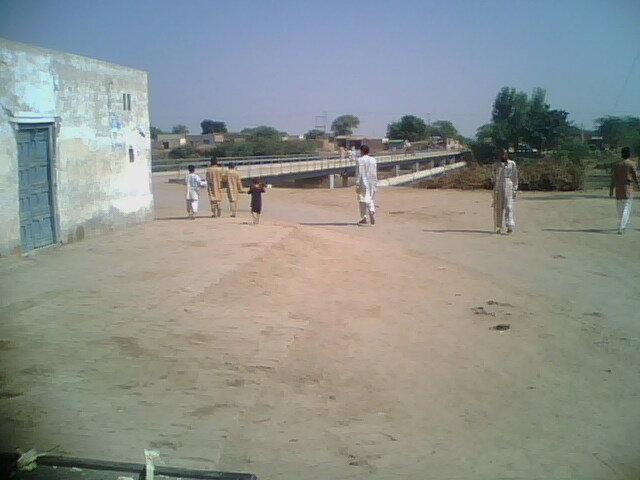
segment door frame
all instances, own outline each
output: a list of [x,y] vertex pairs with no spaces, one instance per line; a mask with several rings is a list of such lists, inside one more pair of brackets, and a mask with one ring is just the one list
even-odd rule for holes
[[[52,220],[53,242],[49,245],[43,246],[23,253],[28,253],[52,246],[61,244],[61,238],[59,218],[59,212],[57,198],[58,198],[57,171],[57,162],[55,137],[56,127],[56,123],[50,122],[35,123],[29,122],[17,122],[17,128],[18,132],[39,129],[48,129],[48,147],[47,151],[48,159],[48,171],[50,183],[50,189],[49,200],[52,212]],[[18,171],[20,167],[19,162],[20,162],[19,155],[17,155]],[[20,240],[22,245],[22,238]]]

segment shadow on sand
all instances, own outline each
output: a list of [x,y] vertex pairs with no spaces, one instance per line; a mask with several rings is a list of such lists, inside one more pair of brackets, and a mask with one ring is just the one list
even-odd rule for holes
[[495,232],[490,230],[475,230],[453,229],[423,229],[422,232],[437,233],[460,233],[483,234],[495,234]]
[[[157,221],[172,221],[177,220],[190,221],[189,217],[185,216],[175,216],[173,217],[158,217],[154,219]],[[212,217],[210,216],[196,216],[194,220],[205,219],[209,219]]]
[[542,231],[562,233],[585,233],[606,234],[612,234],[617,232],[617,229],[556,229],[549,228],[545,229],[542,229]]
[[315,223],[301,222],[300,225],[307,226],[333,226],[350,227],[354,227],[358,226],[356,223],[352,222],[349,223],[345,222],[323,222]]
[[561,195],[535,196],[527,196],[523,194],[518,195],[518,200],[529,201],[563,200],[584,199],[605,199],[610,198],[605,194],[573,194]]

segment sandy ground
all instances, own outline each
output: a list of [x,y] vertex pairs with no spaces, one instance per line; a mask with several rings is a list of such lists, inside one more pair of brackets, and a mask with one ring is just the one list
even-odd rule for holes
[[[1,369],[0,417],[3,449],[33,447],[79,456],[141,462],[143,448],[157,448],[170,465],[257,473],[262,479],[498,479],[638,479],[640,469],[640,217],[632,218],[634,229],[621,238],[614,234],[615,205],[600,191],[565,194],[521,194],[517,204],[518,232],[511,237],[492,235],[489,193],[388,188],[380,192],[378,223],[374,228],[354,226],[355,196],[353,190],[270,190],[266,195],[263,226],[243,225],[249,218],[246,202],[240,218],[183,220],[183,186],[155,184],[157,221],[26,257],[0,259]],[[504,332],[492,328],[502,324],[511,326]]]

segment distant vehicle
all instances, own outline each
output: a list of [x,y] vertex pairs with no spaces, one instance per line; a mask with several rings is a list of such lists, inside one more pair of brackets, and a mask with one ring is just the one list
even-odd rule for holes
[[522,154],[532,154],[537,153],[537,149],[533,149],[530,145],[526,144],[520,144],[517,149],[517,153]]

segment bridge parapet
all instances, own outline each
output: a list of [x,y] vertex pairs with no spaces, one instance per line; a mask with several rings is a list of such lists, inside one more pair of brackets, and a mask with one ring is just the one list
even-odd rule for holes
[[[309,155],[297,155],[293,156],[273,157],[232,157],[218,158],[220,164],[227,165],[233,162],[240,174],[245,178],[262,178],[267,179],[288,178],[292,179],[335,174],[349,175],[355,173],[356,160],[334,156],[325,157]],[[398,167],[409,165],[412,167],[429,161],[431,167],[443,166],[457,161],[465,151],[461,150],[450,150],[448,151],[429,151],[410,153],[395,153],[384,155],[376,155],[379,169]],[[192,158],[190,159],[173,159],[173,170],[157,174],[181,177],[185,173],[187,164],[192,164],[199,168],[205,168],[208,164],[208,158]]]

